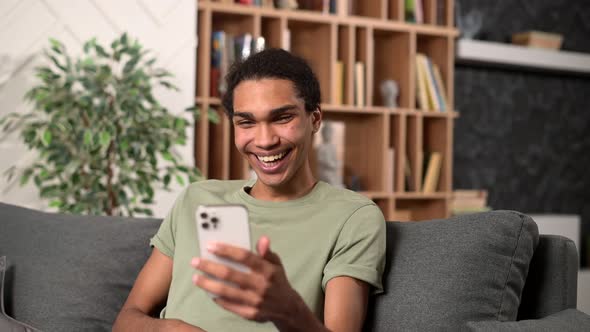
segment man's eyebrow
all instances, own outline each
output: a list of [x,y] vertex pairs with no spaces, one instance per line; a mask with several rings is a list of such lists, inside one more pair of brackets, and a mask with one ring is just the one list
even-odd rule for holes
[[[292,104],[288,104],[290,105],[285,105],[275,109],[271,110],[270,115],[271,117],[275,117],[283,113],[297,108],[297,106]],[[253,113],[249,112],[234,112],[233,116],[236,117],[241,117],[247,119],[254,119],[254,117]]]

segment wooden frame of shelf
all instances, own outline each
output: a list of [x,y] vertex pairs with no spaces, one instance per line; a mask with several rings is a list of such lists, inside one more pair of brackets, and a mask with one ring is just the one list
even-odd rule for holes
[[[345,171],[360,178],[365,195],[374,200],[382,210],[386,219],[390,220],[399,215],[398,210],[410,211],[411,220],[420,220],[449,217],[448,205],[452,190],[452,135],[453,123],[458,114],[452,111],[445,112],[423,111],[416,109],[415,53],[420,52],[429,56],[440,69],[450,110],[453,110],[454,52],[457,31],[453,26],[453,0],[425,0],[425,24],[403,23],[403,0],[381,0],[368,2],[358,1],[361,7],[354,7],[353,16],[340,9],[335,15],[299,10],[285,10],[209,1],[198,1],[198,44],[196,104],[204,110],[212,108],[219,112],[221,120],[218,125],[201,120],[196,127],[195,162],[207,178],[236,179],[249,177],[249,166],[234,147],[231,122],[224,116],[219,96],[211,96],[210,80],[211,60],[211,35],[213,31],[222,30],[235,35],[249,33],[254,37],[264,36],[267,47],[282,47],[286,43],[284,29],[290,30],[290,51],[306,59],[318,77],[322,91],[322,108],[325,119],[343,121],[346,127],[345,146]],[[441,152],[443,159],[436,193],[421,193],[423,170],[424,149]],[[394,79],[399,87],[398,108],[383,107],[378,86],[385,79]],[[365,104],[355,105],[354,69],[356,61],[364,62],[365,90]],[[337,60],[343,62],[342,105],[337,100],[338,85],[334,83]],[[410,180],[412,191],[407,190],[403,159],[408,155],[412,171]],[[444,4],[444,25],[435,25],[438,3]],[[388,168],[387,155],[390,148],[394,149],[395,164],[392,170]],[[338,6],[347,6],[348,0],[338,0]],[[393,187],[384,181],[393,178]]]

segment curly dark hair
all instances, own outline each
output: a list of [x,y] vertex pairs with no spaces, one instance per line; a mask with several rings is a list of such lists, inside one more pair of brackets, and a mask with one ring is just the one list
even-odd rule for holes
[[222,103],[229,118],[232,118],[234,113],[233,104],[233,93],[236,86],[243,81],[248,80],[257,80],[267,78],[284,79],[292,81],[299,97],[304,100],[305,108],[306,112],[312,112],[320,107],[321,94],[318,80],[311,68],[305,60],[282,49],[274,48],[270,48],[255,54],[242,61],[236,61],[231,67],[225,78],[227,85],[227,90],[222,99]]

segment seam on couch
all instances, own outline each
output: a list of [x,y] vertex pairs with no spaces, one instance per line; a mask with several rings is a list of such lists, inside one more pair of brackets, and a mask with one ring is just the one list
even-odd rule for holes
[[499,320],[501,315],[504,308],[504,299],[506,295],[506,288],[510,278],[517,250],[518,250],[522,236],[522,232],[524,227],[524,220],[523,215],[518,213],[510,212],[512,214],[518,216],[521,222],[520,228],[517,235],[517,239],[516,244],[513,251],[506,279],[504,283],[503,292],[501,298],[500,306],[499,310],[497,314],[497,319]]

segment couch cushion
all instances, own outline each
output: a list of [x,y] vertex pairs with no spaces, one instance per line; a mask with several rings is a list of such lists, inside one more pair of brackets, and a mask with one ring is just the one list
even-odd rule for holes
[[517,212],[505,211],[495,211],[440,220],[405,223],[394,222],[387,225],[387,264],[384,276],[385,293],[371,300],[367,321],[367,329],[380,331],[403,330],[454,330],[464,328],[467,321],[489,320],[508,321],[516,319],[519,301],[533,252],[538,242],[538,228],[531,218]]
[[6,283],[6,308],[7,314],[34,327],[47,331],[78,331],[82,330],[109,331],[116,316],[127,296],[140,269],[150,254],[149,239],[158,229],[160,221],[155,219],[136,219],[65,215],[45,213],[0,203],[0,254],[10,258]]

